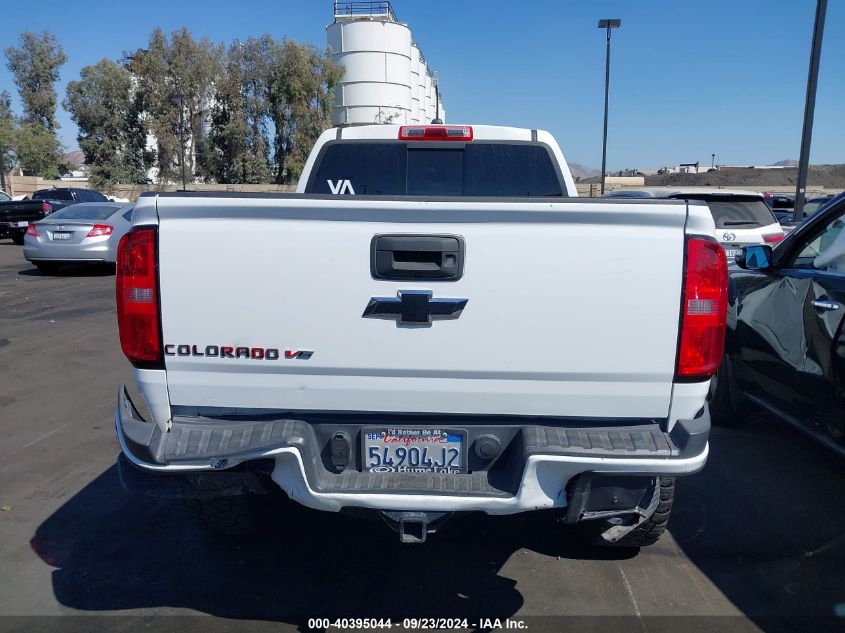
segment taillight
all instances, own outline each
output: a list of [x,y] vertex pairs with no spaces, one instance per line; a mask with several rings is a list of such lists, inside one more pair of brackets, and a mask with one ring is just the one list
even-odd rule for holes
[[101,224],[95,224],[89,232],[86,237],[107,236],[112,234],[113,230],[113,226]]
[[118,247],[116,270],[116,290],[117,312],[120,339],[123,352],[132,363],[141,366],[147,366],[151,363],[160,363],[162,359],[159,323],[159,304],[158,299],[156,253],[157,231],[152,228],[141,228],[129,232],[121,240]]
[[682,309],[676,377],[688,380],[707,379],[713,375],[721,362],[724,349],[728,288],[727,262],[724,249],[715,240],[699,237],[689,237],[686,247],[686,263],[682,301]]
[[470,126],[401,126],[399,130],[398,140],[445,141],[472,141],[473,137],[473,128]]
[[44,214],[50,214],[53,210],[51,205],[47,202],[42,202],[41,209]]
[[29,223],[26,231],[26,235],[33,237],[38,237],[39,235],[36,225],[33,223]]
[[763,235],[763,239],[765,243],[769,244],[778,243],[784,239],[784,234],[782,233]]

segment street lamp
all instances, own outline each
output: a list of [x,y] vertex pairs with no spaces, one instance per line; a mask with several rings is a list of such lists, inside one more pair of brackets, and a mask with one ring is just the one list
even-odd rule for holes
[[608,104],[609,84],[610,62],[611,29],[621,27],[621,19],[602,19],[598,21],[598,28],[602,29],[606,29],[606,63],[605,86],[604,111],[603,145],[602,152],[602,167],[601,194],[605,194],[606,166],[606,154],[607,138],[608,116]]
[[797,223],[803,219],[803,211],[809,164],[809,157],[814,115],[820,56],[826,15],[827,0],[817,0],[814,28],[806,92],[804,117],[799,162],[798,180],[796,186],[796,193],[794,202],[793,221]]

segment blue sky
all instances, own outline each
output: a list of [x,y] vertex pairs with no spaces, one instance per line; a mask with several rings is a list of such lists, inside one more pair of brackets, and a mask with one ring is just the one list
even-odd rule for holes
[[[763,164],[798,156],[815,0],[711,0],[704,2],[649,0],[631,1],[549,0],[393,0],[398,18],[409,23],[433,69],[438,71],[444,103],[450,121],[517,125],[548,129],[556,136],[570,161],[600,167],[605,35],[595,27],[598,17],[620,17],[624,23],[613,35],[608,168],[653,167],[697,160],[709,164],[713,152],[723,164]],[[170,32],[183,25],[199,36],[227,42],[265,33],[326,46],[325,25],[330,21],[332,4],[325,0],[207,0],[200,2],[149,0],[143,2],[42,0],[37,11],[25,2],[3,3],[0,48],[13,44],[22,30],[51,30],[69,54],[58,87],[62,99],[66,82],[77,77],[81,68],[104,58],[118,59],[123,51],[144,46],[156,25]],[[845,0],[831,0],[828,9],[811,157],[813,163],[845,163]],[[66,112],[59,110],[60,134],[68,149],[76,149],[76,129]],[[0,88],[16,91],[5,64],[0,67]]]

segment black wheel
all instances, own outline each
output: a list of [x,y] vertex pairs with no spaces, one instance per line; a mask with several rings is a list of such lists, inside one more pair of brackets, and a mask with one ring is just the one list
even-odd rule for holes
[[187,498],[182,500],[188,515],[198,522],[209,533],[217,535],[248,535],[256,533],[256,525],[250,500],[251,495],[238,495],[233,496],[202,498]]
[[717,372],[711,380],[708,398],[711,421],[714,425],[727,426],[735,426],[743,422],[748,414],[747,405],[743,400],[736,384],[731,362],[726,354]]
[[17,232],[12,232],[11,237],[12,242],[17,245],[24,245],[24,233],[19,232],[15,231]]
[[628,548],[648,546],[654,544],[665,532],[673,503],[675,487],[675,477],[661,477],[658,482],[660,487],[658,504],[653,514],[646,520],[617,541],[608,541],[602,536],[606,531],[614,526],[613,519],[599,519],[580,523],[577,527],[583,539],[594,545],[609,547]]
[[35,262],[36,267],[37,267],[41,274],[48,275],[56,273],[58,271],[60,264],[53,262]]

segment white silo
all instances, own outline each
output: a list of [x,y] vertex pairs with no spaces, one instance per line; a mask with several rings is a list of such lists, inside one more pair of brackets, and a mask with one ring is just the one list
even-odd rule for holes
[[411,60],[410,64],[411,80],[411,100],[410,123],[421,123],[420,116],[420,102],[419,98],[420,92],[419,80],[420,52],[418,47],[415,43],[411,43]]
[[425,79],[428,73],[427,64],[421,52],[420,57],[420,62],[418,68],[418,105],[419,109],[418,114],[419,123],[426,123],[426,88]]
[[434,118],[435,101],[433,89],[432,75],[426,72],[425,81],[425,122],[430,123]]
[[335,22],[327,27],[328,44],[332,51],[332,60],[344,68],[343,78],[337,88],[332,118],[334,124],[408,123],[411,119],[411,34],[407,25],[397,22],[388,3],[373,3],[375,13],[345,12],[345,3],[336,3]]

